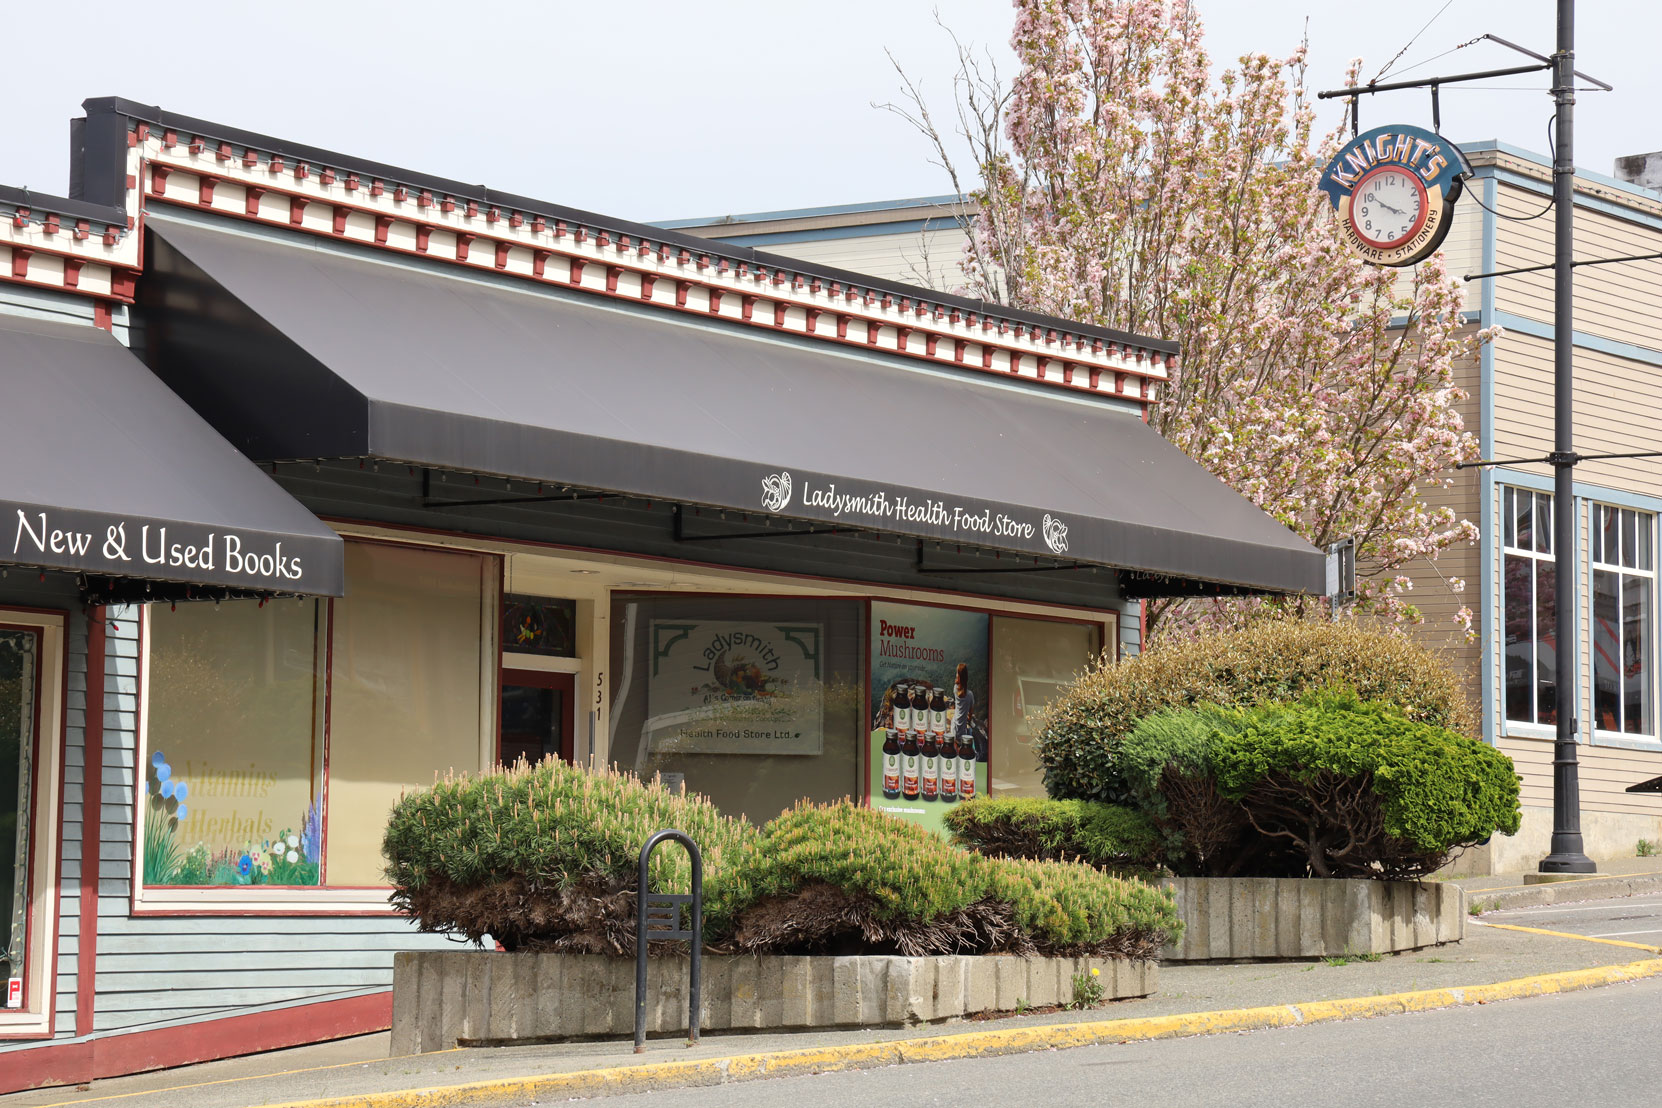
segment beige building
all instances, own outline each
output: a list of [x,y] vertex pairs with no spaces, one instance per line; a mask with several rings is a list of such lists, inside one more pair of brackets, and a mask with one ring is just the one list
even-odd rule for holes
[[[1459,473],[1455,486],[1437,498],[1481,526],[1482,542],[1454,549],[1413,573],[1424,641],[1447,650],[1483,708],[1483,737],[1513,758],[1523,781],[1524,823],[1519,834],[1467,856],[1463,863],[1502,872],[1532,869],[1548,851],[1552,819],[1552,748],[1559,698],[1554,682],[1552,472],[1546,464],[1510,464]],[[1662,734],[1658,722],[1657,524],[1662,508],[1662,458],[1584,462],[1577,470],[1578,549],[1576,591],[1581,630],[1577,706],[1583,835],[1587,852],[1607,871],[1634,854],[1639,840],[1662,841],[1662,793],[1627,790],[1662,773]],[[1662,451],[1662,259],[1577,269],[1575,314],[1576,450],[1585,455]],[[1467,283],[1466,318],[1471,329],[1500,325],[1506,335],[1461,367],[1468,425],[1478,433],[1485,459],[1539,458],[1553,449],[1553,277],[1548,270]],[[677,229],[859,271],[952,286],[964,235],[954,220],[955,197],[932,198],[673,223]],[[1443,250],[1451,273],[1465,275],[1551,263],[1553,252],[1550,158],[1491,141],[1464,147],[1475,172]],[[1662,156],[1642,155],[1619,162],[1620,180],[1583,170],[1577,177],[1576,257],[1598,259],[1662,252]],[[1479,641],[1468,645],[1453,630],[1452,615],[1464,603],[1478,613]],[[1467,581],[1464,594],[1452,593],[1444,578]]]

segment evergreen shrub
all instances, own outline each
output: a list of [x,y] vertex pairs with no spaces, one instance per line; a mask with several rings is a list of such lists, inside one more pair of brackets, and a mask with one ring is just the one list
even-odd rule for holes
[[[481,775],[452,775],[423,790],[404,795],[392,811],[382,845],[394,906],[416,917],[423,931],[457,932],[476,942],[487,933],[507,949],[566,949],[594,953],[634,951],[634,897],[640,848],[651,834],[666,827],[685,831],[701,846],[707,878],[729,852],[757,837],[753,825],[721,815],[707,799],[609,770],[581,771],[555,759]],[[671,843],[654,852],[649,879],[654,888],[684,891],[691,881],[686,851]]]
[[1417,877],[1436,870],[1460,847],[1483,843],[1494,833],[1514,834],[1520,825],[1519,779],[1509,758],[1487,745],[1439,726],[1411,720],[1390,704],[1360,701],[1352,692],[1318,694],[1284,708],[1248,711],[1238,730],[1221,731],[1212,758],[1219,793],[1239,802],[1253,828],[1268,838],[1287,841],[1305,855],[1314,876]]
[[729,949],[927,954],[972,953],[1095,954],[1150,958],[1180,929],[1171,895],[1165,890],[1107,875],[1080,864],[996,859],[958,849],[928,830],[845,800],[823,806],[804,802],[763,827],[760,836],[730,857],[709,896],[712,930],[729,937],[717,943]]
[[1142,720],[1160,710],[1190,708],[1203,703],[1240,707],[1295,700],[1311,690],[1341,686],[1354,689],[1361,699],[1394,704],[1408,719],[1475,736],[1479,717],[1452,672],[1430,651],[1395,634],[1368,630],[1358,625],[1265,620],[1241,631],[1181,642],[1162,643],[1125,662],[1106,661],[1087,672],[1049,707],[1035,744],[1049,794],[1054,798],[1133,803],[1131,783],[1120,759],[1120,745]]
[[[824,806],[802,803],[761,828],[722,815],[706,800],[621,774],[581,770],[553,760],[476,777],[451,777],[403,798],[393,810],[384,840],[393,905],[415,917],[423,930],[459,933],[477,942],[487,933],[509,950],[562,950],[615,954],[634,953],[634,896],[639,847],[656,830],[672,827],[688,832],[704,851],[705,937],[709,949],[777,953],[1058,953],[1152,958],[1181,927],[1169,892],[1072,863],[1022,862],[990,858],[959,849],[927,830],[846,801]],[[685,892],[691,880],[684,852],[670,845],[655,853],[648,882],[655,890]]]
[[1038,798],[979,797],[954,805],[944,817],[954,843],[987,856],[1036,860],[1071,860],[1114,871],[1149,870],[1159,864],[1161,843],[1159,834],[1148,816],[1131,807],[1076,800],[1061,801]]

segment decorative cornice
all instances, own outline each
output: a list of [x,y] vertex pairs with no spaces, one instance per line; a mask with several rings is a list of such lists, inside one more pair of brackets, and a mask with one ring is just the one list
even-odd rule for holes
[[892,284],[636,224],[630,233],[581,212],[562,219],[526,206],[507,207],[389,175],[370,176],[329,163],[135,120],[128,131],[129,144],[141,160],[138,179],[143,204],[165,203],[322,236],[461,267],[757,328],[1035,382],[1059,389],[1146,402],[1177,360],[1173,344],[1129,336],[1114,342],[1076,324],[964,301],[925,289]]
[[0,187],[0,282],[42,288],[105,300],[131,302],[140,262],[137,234],[132,233],[136,217],[119,209],[7,187]]

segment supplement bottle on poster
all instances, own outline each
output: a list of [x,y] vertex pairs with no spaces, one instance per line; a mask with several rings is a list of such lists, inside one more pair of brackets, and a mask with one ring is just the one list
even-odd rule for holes
[[901,792],[903,799],[916,800],[920,792],[920,761],[919,750],[915,732],[909,730],[902,736],[901,755]]
[[960,736],[957,748],[959,767],[957,793],[960,800],[973,799],[976,794],[975,772],[976,766],[976,754],[972,735]]
[[890,799],[900,798],[901,792],[901,748],[896,730],[892,727],[885,730],[885,740],[882,748],[883,758],[883,777],[882,792],[884,797]]

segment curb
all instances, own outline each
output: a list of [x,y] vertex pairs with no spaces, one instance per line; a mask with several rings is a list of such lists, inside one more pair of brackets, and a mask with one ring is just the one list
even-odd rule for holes
[[753,1080],[1131,1042],[1259,1030],[1422,1011],[1568,992],[1662,975],[1662,957],[1625,964],[1528,977],[1492,984],[1301,1004],[975,1032],[918,1039],[732,1056],[712,1059],[662,1062],[272,1104],[268,1108],[492,1108],[548,1100],[729,1084]]
[[1486,890],[1465,890],[1465,902],[1468,907],[1483,903],[1486,911],[1513,908],[1545,906],[1594,899],[1640,895],[1662,892],[1662,873],[1616,876],[1596,876],[1537,885],[1511,886]]

